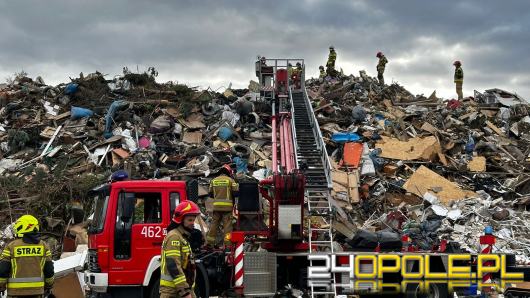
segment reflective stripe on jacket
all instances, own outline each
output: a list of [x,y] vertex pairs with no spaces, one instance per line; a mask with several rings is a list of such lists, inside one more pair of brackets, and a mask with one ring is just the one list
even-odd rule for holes
[[225,175],[221,175],[211,180],[210,185],[210,194],[213,199],[213,211],[223,211],[228,212],[232,211],[234,198],[238,192],[238,184],[231,178]]
[[4,249],[0,257],[0,285],[7,288],[9,297],[10,296],[43,295],[45,286],[51,288],[54,282],[53,273],[53,265],[51,257],[51,252],[44,241],[41,240],[35,244],[26,243],[21,239],[16,239],[8,244]]

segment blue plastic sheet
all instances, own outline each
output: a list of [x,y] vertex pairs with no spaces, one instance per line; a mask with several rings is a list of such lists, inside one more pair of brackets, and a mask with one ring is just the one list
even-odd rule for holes
[[234,157],[233,160],[236,166],[236,169],[237,173],[248,173],[248,162],[247,160],[240,157]]
[[71,109],[71,119],[75,120],[80,119],[85,117],[89,117],[93,115],[93,111],[89,109],[78,107],[72,106]]
[[219,138],[220,138],[224,141],[226,141],[232,137],[233,133],[233,132],[230,128],[226,127],[223,127],[219,129],[218,134]]
[[334,133],[332,136],[332,140],[337,143],[353,142],[356,141],[360,140],[360,136],[355,133]]
[[70,95],[76,93],[78,90],[78,84],[72,83],[70,83],[65,87],[64,92],[66,95]]

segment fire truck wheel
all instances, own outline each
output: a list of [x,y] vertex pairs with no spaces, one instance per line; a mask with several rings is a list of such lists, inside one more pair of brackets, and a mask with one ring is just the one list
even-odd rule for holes
[[151,298],[156,298],[160,297],[159,291],[160,285],[160,277],[159,277],[155,279],[149,287],[148,297]]

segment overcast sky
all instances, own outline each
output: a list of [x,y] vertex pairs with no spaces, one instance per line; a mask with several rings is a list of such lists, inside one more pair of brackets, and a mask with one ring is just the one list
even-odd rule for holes
[[120,74],[123,66],[142,71],[153,65],[159,72],[158,81],[176,81],[194,86],[218,88],[233,83],[235,87],[246,87],[250,79],[255,80],[253,63],[257,55],[285,58],[305,58],[308,76],[317,76],[318,65],[325,65],[330,44],[335,45],[338,55],[336,65],[349,75],[365,68],[369,75],[376,76],[376,51],[384,51],[389,61],[385,75],[386,82],[397,81],[415,94],[424,93],[428,96],[435,89],[440,97],[454,98],[453,68],[452,62],[457,59],[462,61],[465,75],[464,95],[472,95],[474,89],[500,88],[515,92],[530,100],[530,0],[424,1],[373,0],[361,1],[332,0],[254,1],[247,0],[229,1],[214,0],[164,1],[101,1],[97,0],[85,1],[22,1],[0,0],[0,81],[23,69],[33,78],[40,74],[48,84],[57,84],[78,76],[80,72],[89,73],[97,70],[111,77]]

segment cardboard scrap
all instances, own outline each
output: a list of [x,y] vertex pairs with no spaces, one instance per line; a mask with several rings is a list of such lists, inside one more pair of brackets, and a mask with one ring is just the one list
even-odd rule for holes
[[403,187],[407,192],[413,193],[421,197],[426,193],[430,193],[438,198],[440,202],[447,205],[450,201],[459,200],[469,197],[479,197],[475,192],[471,191],[462,190],[457,184],[450,181],[441,176],[422,165],[405,183]]
[[40,137],[41,136],[45,138],[50,139],[53,135],[55,132],[56,128],[48,126],[40,133]]
[[184,133],[182,141],[186,143],[195,144],[200,144],[202,139],[203,133],[199,131],[195,131],[197,132],[188,132]]
[[192,113],[185,119],[179,118],[178,120],[180,123],[188,128],[193,129],[197,129],[204,128],[207,126],[202,122],[205,118],[201,115],[203,114],[196,113]]
[[485,172],[486,170],[486,158],[483,156],[474,156],[471,161],[469,161],[467,166],[469,171],[476,172]]
[[55,297],[60,298],[83,298],[84,296],[82,288],[78,277],[76,272],[71,272],[63,276],[57,277],[56,276],[52,291]]
[[436,134],[434,133],[438,132],[438,129],[429,123],[428,122],[424,122],[421,128],[421,129],[429,132],[432,134]]
[[359,171],[346,172],[337,170],[332,170],[333,191],[340,193],[347,193],[350,203],[359,203],[359,194],[358,190],[359,182]]
[[376,148],[380,148],[382,150],[381,157],[386,158],[402,160],[426,160],[431,161],[441,150],[440,144],[435,136],[412,138],[405,142],[394,138],[383,136],[381,141],[376,144]]

